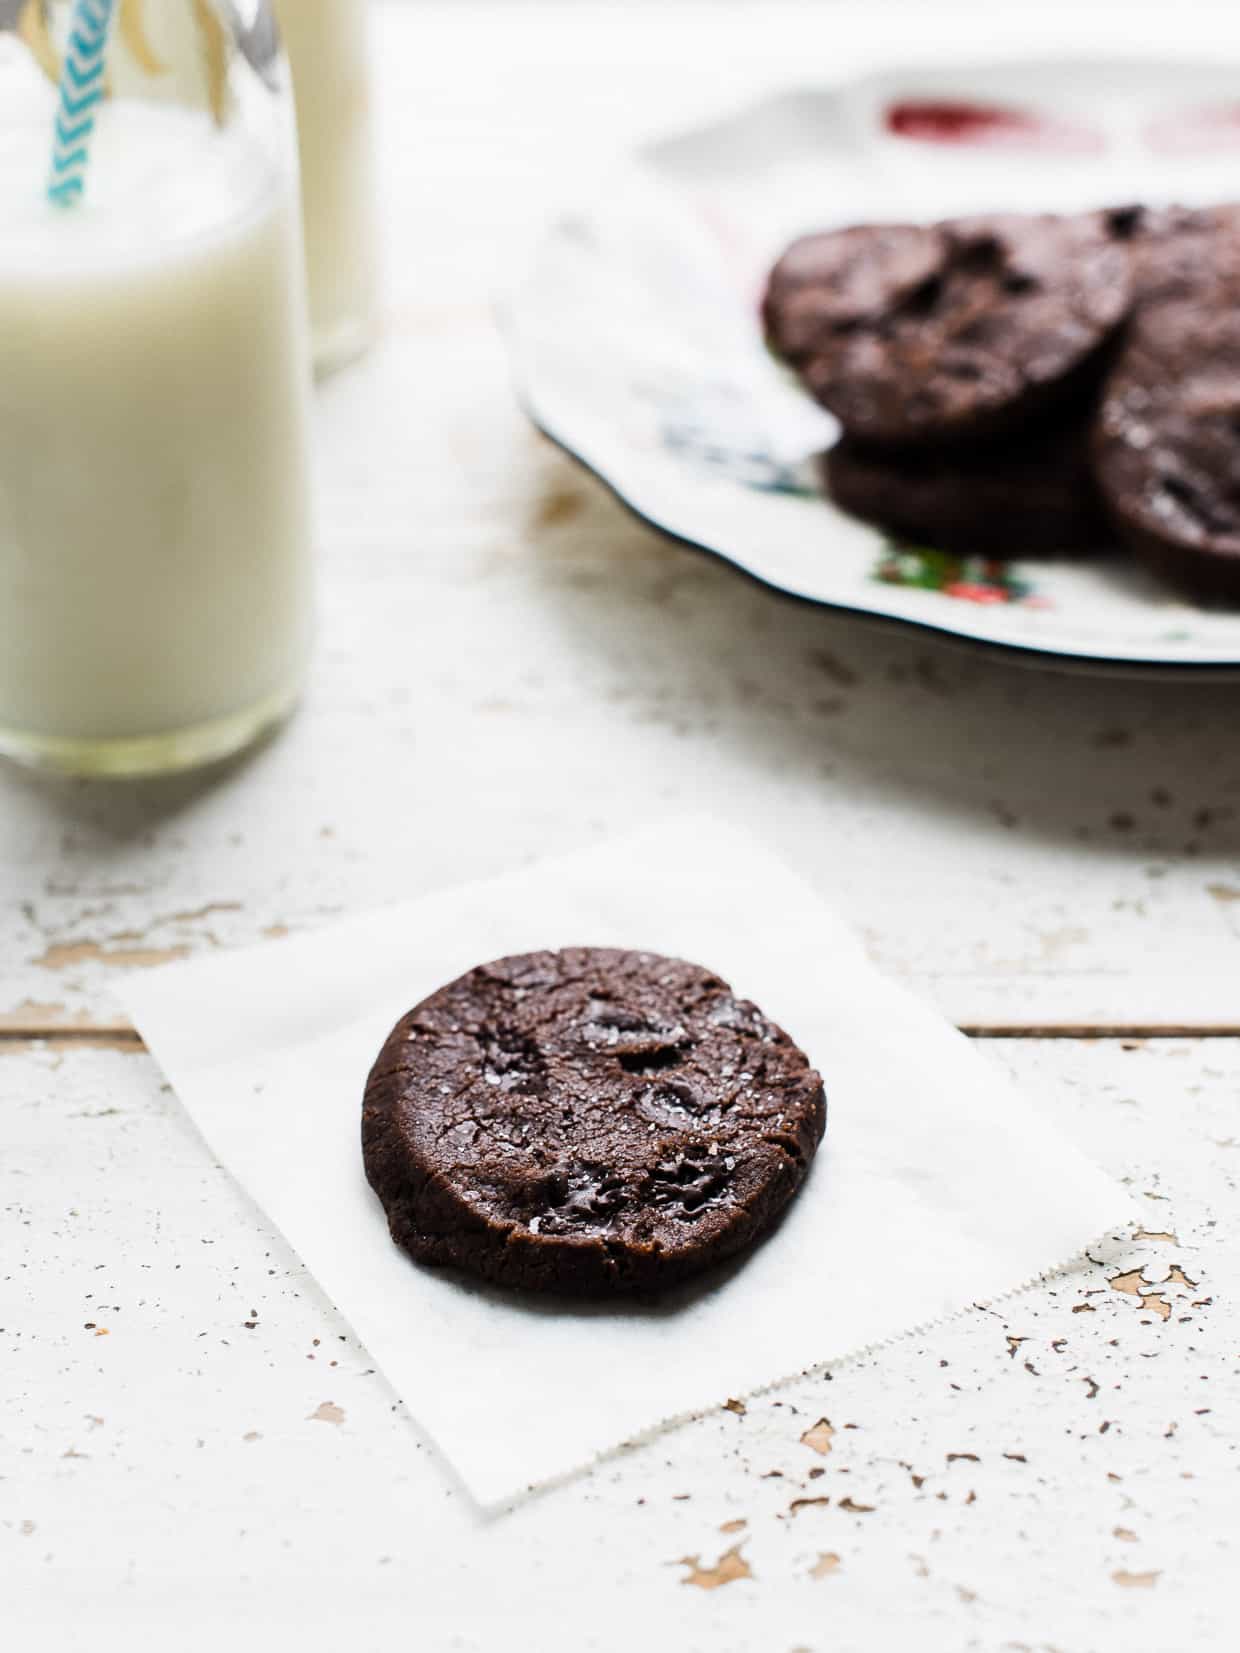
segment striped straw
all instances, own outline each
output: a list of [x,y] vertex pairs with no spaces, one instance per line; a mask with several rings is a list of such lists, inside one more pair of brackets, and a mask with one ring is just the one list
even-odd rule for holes
[[76,0],[60,84],[52,158],[47,187],[48,198],[57,205],[70,206],[82,197],[89,155],[89,141],[95,125],[95,106],[102,100],[105,53],[115,0]]

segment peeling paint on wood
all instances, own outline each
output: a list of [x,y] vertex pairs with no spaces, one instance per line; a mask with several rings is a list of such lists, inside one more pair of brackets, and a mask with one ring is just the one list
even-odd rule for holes
[[705,1567],[700,1565],[700,1557],[696,1555],[683,1557],[678,1564],[689,1569],[680,1583],[709,1591],[737,1581],[754,1577],[751,1568],[736,1546],[725,1551],[714,1565]]
[[827,1419],[823,1416],[800,1436],[800,1442],[822,1457],[831,1452],[833,1438],[836,1432]]
[[111,946],[91,941],[54,943],[31,962],[36,968],[56,972],[91,963],[100,963],[111,969],[143,969],[157,967],[187,956],[191,950],[187,943],[168,947]]
[[[381,95],[394,220],[389,342],[318,397],[324,597],[313,701],[276,742],[220,772],[127,788],[1,772],[8,894],[0,918],[9,1032],[0,1090],[7,1130],[0,1235],[6,1282],[0,1349],[27,1375],[6,1411],[7,1609],[18,1623],[65,1604],[64,1644],[87,1628],[100,1647],[141,1623],[183,1635],[188,1609],[217,1646],[239,1622],[268,1623],[291,1645],[309,1614],[407,1635],[411,1578],[422,1622],[448,1624],[463,1647],[491,1645],[497,1599],[509,1625],[552,1641],[547,1578],[588,1583],[591,1629],[640,1600],[674,1647],[869,1645],[877,1581],[915,1630],[946,1646],[1229,1647],[1235,1615],[1219,1612],[1219,1555],[1202,1530],[1234,1501],[1235,1422],[1211,1394],[1231,1384],[1237,1344],[1235,1206],[1240,867],[1233,685],[1066,678],[798,609],[655,537],[523,425],[487,314],[496,245],[517,245],[552,178],[587,195],[616,149],[802,76],[804,32],[754,29],[752,8],[621,8],[576,4],[538,31],[520,7],[379,7]],[[1168,1206],[1202,1295],[1147,1261],[1156,1239],[1110,1238],[1098,1252],[1107,1275],[1140,1283],[1087,1298],[1073,1273],[1031,1288],[998,1314],[1027,1340],[1010,1361],[993,1314],[970,1315],[789,1388],[801,1422],[766,1405],[711,1414],[505,1516],[484,1520],[463,1499],[296,1257],[223,1176],[137,1047],[26,1046],[53,1021],[113,1029],[116,972],[210,947],[249,944],[596,840],[640,815],[723,810],[770,843],[862,931],[874,959],[979,1033],[1087,1155]],[[792,1491],[843,1484],[843,1456],[876,1523],[821,1509],[786,1519]],[[823,1414],[862,1421],[846,1452],[811,1460],[797,1429]],[[832,74],[883,56],[883,21],[832,35]],[[902,50],[949,52],[948,17],[901,17]],[[321,1403],[329,1348],[348,1427],[304,1431]],[[1077,10],[1074,49],[1113,49],[1114,21]],[[745,1507],[746,1551],[692,1553]],[[1143,50],[1182,44],[1182,17],[1142,18]],[[1007,7],[1003,26],[1043,50],[1045,18]],[[503,834],[477,803],[477,776],[505,803]],[[1211,45],[1230,50],[1240,26],[1218,10]],[[967,1476],[942,1467],[963,1442],[978,1449]],[[819,1574],[827,1549],[848,1534],[844,1564]],[[1109,1028],[1146,1048],[1087,1042]],[[61,1456],[89,1430],[90,1458]],[[1157,954],[1159,982],[1132,973]]]

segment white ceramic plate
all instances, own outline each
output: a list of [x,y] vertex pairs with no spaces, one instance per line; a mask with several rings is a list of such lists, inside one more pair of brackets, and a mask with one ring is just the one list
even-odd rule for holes
[[590,203],[551,226],[507,314],[519,390],[532,418],[646,521],[797,598],[1067,663],[1212,671],[1240,668],[1240,613],[1199,609],[1121,559],[1008,561],[998,520],[992,557],[960,560],[900,545],[835,509],[820,493],[811,456],[831,443],[837,427],[766,353],[756,310],[766,270],[790,238],[809,229],[870,219],[921,218],[989,208],[1063,209],[1138,200],[1202,202],[1240,198],[1240,66],[1098,60],[1025,63],[881,74],[839,88],[787,92],[718,124],[660,142],[630,157]]

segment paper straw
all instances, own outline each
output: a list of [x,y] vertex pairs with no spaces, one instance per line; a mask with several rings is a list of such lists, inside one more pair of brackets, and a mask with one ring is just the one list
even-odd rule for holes
[[89,141],[95,125],[95,108],[103,96],[106,45],[115,0],[76,0],[59,88],[59,101],[55,124],[53,152],[47,187],[48,198],[57,205],[70,206],[80,199],[83,193],[89,156]]

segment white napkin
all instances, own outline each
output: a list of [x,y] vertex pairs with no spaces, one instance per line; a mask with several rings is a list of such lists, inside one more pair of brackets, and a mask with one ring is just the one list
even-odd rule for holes
[[[492,1502],[580,1467],[622,1442],[1017,1288],[1078,1255],[1087,1243],[1136,1216],[1128,1196],[1025,1105],[1008,1080],[930,1009],[874,971],[851,935],[808,889],[753,842],[709,821],[687,821],[503,878],[392,906],[298,937],[130,977],[121,997],[207,1142],[293,1245],[427,1432],[481,1503]],[[823,1072],[828,1096],[828,1132],[811,1176],[773,1237],[727,1274],[654,1306],[522,1301],[414,1264],[390,1243],[383,1212],[364,1179],[359,1146],[360,1099],[367,1070],[391,1024],[414,1002],[476,963],[511,952],[573,944],[618,945],[677,954],[710,966],[783,1025]]]

